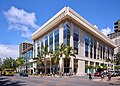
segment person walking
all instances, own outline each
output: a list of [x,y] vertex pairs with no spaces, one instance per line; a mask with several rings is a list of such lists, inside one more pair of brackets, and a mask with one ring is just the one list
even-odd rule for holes
[[92,80],[92,76],[90,72],[88,75],[89,75],[89,80]]
[[101,73],[100,77],[101,75],[101,82],[104,78],[104,73]]
[[111,74],[112,73],[108,72],[108,80],[106,81],[111,81]]

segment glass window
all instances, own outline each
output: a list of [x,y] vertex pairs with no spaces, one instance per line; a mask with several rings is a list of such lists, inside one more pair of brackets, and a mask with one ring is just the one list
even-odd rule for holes
[[102,58],[103,46],[104,45],[100,44],[100,56],[101,60]]
[[52,52],[53,52],[53,33],[51,33],[49,37],[49,51]]
[[47,48],[47,52],[48,50],[48,36],[46,36],[45,39],[45,45]]
[[43,45],[43,41],[42,39],[41,46],[41,47],[45,46]]
[[96,50],[97,44],[96,40],[94,40],[94,59],[96,59]]
[[105,45],[103,45],[103,59],[105,59]]
[[87,34],[85,37],[85,56],[88,57],[88,50],[89,42],[89,38]]
[[55,34],[55,49],[56,51],[59,47],[59,30],[60,29],[56,30],[54,34]]
[[40,40],[38,40],[37,43],[37,50],[41,49],[40,48]]
[[64,44],[66,45],[70,45],[70,28],[68,24],[67,23],[64,27],[64,36],[63,34],[64,40]]
[[78,45],[79,37],[79,33],[78,29],[74,29],[74,39],[73,37],[74,43],[74,49],[76,50],[76,54],[78,54]]
[[93,39],[91,37],[90,42],[90,58],[92,58],[93,46]]
[[107,52],[108,50],[108,59],[109,57],[109,46]]

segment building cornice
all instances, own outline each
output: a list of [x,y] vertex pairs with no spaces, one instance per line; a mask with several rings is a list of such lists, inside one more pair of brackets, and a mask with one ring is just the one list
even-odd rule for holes
[[32,34],[32,40],[35,40],[36,39],[46,32],[52,28],[56,25],[60,23],[61,21],[67,19],[65,18],[71,19],[76,21],[74,22],[76,22],[86,28],[84,28],[84,29],[95,36],[96,38],[100,39],[111,46],[112,47],[116,47],[116,45],[106,36],[102,33],[96,28],[86,20],[82,17],[76,12],[69,7],[65,7],[54,16],[49,20],[35,32]]

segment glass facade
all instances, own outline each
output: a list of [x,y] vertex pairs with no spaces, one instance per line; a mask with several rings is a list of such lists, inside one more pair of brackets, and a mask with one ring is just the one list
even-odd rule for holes
[[46,36],[45,39],[45,45],[47,48],[47,52],[48,50],[48,36]]
[[95,39],[94,40],[94,59],[96,59],[96,51],[97,43]]
[[[95,39],[91,36],[89,37],[90,34],[86,34],[85,37],[85,44],[84,42],[85,48],[84,46],[85,50],[86,51],[81,51],[82,52],[85,52],[85,57],[89,57],[95,59],[105,59],[113,56],[114,51],[111,50],[113,49],[109,46],[105,46],[107,45],[102,42],[96,39]],[[60,29],[55,29],[55,32],[53,29],[52,34],[50,31],[50,35],[48,35],[42,38],[45,38],[40,40],[42,41],[35,41],[37,42],[37,46],[38,46],[36,49],[38,48],[39,51],[39,47],[45,45],[47,45],[49,47],[49,51],[52,52],[53,52],[53,43],[54,45],[55,50],[57,50],[59,46],[59,41],[62,41],[58,38],[60,38],[59,35],[60,37],[60,32],[59,34]],[[78,44],[80,37],[79,39],[80,32],[79,34],[79,29],[75,26],[73,26],[73,33],[72,31],[73,35],[73,48],[77,51],[76,54],[77,54],[79,53],[77,52],[81,52],[77,50],[79,49],[78,48],[78,46],[79,42]],[[65,45],[70,45],[70,32],[71,34],[70,29],[70,27],[68,23],[66,24],[64,24],[63,35],[63,41]],[[54,41],[53,39],[54,37]]]
[[22,56],[25,63],[30,63],[28,61],[33,58],[33,50],[28,50],[30,51],[25,52]]
[[49,50],[52,54],[53,50],[53,33],[51,33],[49,37]]
[[93,40],[94,39],[90,38],[90,58],[92,58],[93,54],[92,56],[93,48]]
[[78,45],[79,37],[79,33],[78,29],[74,29],[74,39],[73,37],[74,43],[74,49],[76,50],[76,54],[78,54]]
[[40,48],[40,40],[38,40],[37,46],[37,50],[41,49]]
[[59,29],[57,29],[54,34],[55,34],[55,49],[56,51],[59,47]]
[[43,42],[44,44],[44,40],[42,40],[41,45],[42,48],[44,46]]
[[66,45],[70,45],[70,28],[68,24],[67,23],[64,27],[64,35],[63,33],[64,41],[65,46]]
[[85,37],[85,57],[88,57],[88,52],[89,42],[89,38],[87,34]]
[[107,51],[108,53],[108,57],[106,58],[109,58],[109,46]]
[[104,45],[100,44],[100,56],[101,60],[102,58],[103,46]]
[[103,59],[105,59],[105,45],[103,45]]

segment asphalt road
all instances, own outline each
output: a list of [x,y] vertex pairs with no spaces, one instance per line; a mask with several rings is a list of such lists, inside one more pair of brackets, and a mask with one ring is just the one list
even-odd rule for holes
[[79,76],[75,77],[77,76],[71,77],[67,76],[65,77],[59,78],[61,77],[46,77],[34,76],[22,77],[18,75],[14,75],[16,76],[0,76],[0,86],[117,86],[115,85],[110,85],[109,83],[99,82],[93,81],[88,79],[88,77],[81,77]]

